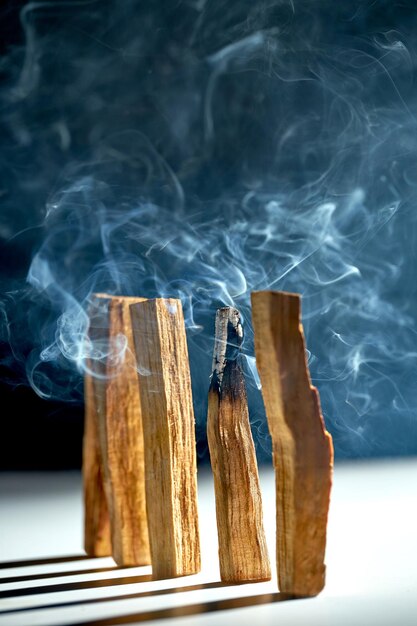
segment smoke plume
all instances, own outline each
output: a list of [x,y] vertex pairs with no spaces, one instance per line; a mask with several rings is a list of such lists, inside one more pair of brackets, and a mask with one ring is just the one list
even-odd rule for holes
[[9,47],[2,56],[1,121],[2,154],[0,235],[3,249],[1,328],[3,344],[9,346],[3,364],[10,384],[29,383],[42,398],[81,403],[86,358],[101,358],[106,351],[125,350],[124,341],[105,346],[86,342],[88,304],[94,291],[126,295],[180,297],[183,303],[187,326],[198,437],[203,441],[216,307],[232,304],[241,310],[245,332],[243,350],[253,428],[260,456],[269,454],[269,442],[254,359],[249,300],[251,290],[274,289],[300,292],[312,380],[319,389],[325,417],[339,457],[416,453],[416,304],[417,94],[414,82],[417,65],[417,17],[412,2],[393,3],[284,1],[234,2],[195,0],[176,2],[67,1],[25,3],[20,14],[23,44]]

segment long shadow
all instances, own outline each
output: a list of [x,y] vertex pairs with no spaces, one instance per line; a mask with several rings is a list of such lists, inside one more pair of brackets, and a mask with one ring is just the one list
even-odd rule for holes
[[8,598],[35,595],[56,592],[106,587],[152,581],[152,576],[150,575],[143,575],[91,581],[86,581],[67,583],[60,583],[42,586],[38,586],[15,589],[0,592],[0,598]]
[[278,592],[267,594],[215,601],[204,603],[194,604],[171,608],[148,611],[126,615],[82,622],[77,622],[77,626],[115,626],[164,619],[180,617],[185,617],[218,611],[224,611],[296,599],[294,597]]
[[235,585],[219,582],[203,583],[180,587],[156,590],[151,590],[143,592],[119,595],[117,596],[94,598],[82,600],[82,599],[34,606],[20,607],[4,611],[0,611],[0,615],[12,613],[31,611],[45,609],[53,609],[71,606],[95,604],[106,602],[134,599],[139,599],[147,597],[165,595],[184,592],[233,586]]
[[111,567],[96,568],[94,569],[85,569],[69,571],[63,571],[34,574],[16,576],[6,577],[0,577],[0,584],[12,583],[17,582],[25,582],[35,580],[40,580],[50,578],[54,578],[77,575],[82,574],[89,574],[105,572],[117,570],[119,568],[115,565]]
[[54,557],[50,557],[40,558],[28,560],[4,561],[0,561],[0,569],[10,569],[14,568],[32,566],[53,564],[77,561],[87,560],[91,560],[95,558],[104,558],[102,557],[93,557],[89,556],[85,555],[74,555]]

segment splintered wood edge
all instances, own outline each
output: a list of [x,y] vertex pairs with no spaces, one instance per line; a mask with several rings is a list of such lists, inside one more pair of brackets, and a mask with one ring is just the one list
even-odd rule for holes
[[[300,347],[302,348],[303,363],[297,372],[297,377],[293,383],[302,388],[304,393],[311,392],[322,428],[323,435],[327,432],[321,408],[318,390],[312,383],[308,362],[305,337],[301,317],[301,294],[269,290],[252,292],[251,297],[253,311],[258,310],[266,305],[265,300],[258,309],[257,300],[260,304],[263,298],[268,298],[268,310],[273,299],[279,298],[280,304],[285,306],[285,313],[283,317],[288,325],[288,330],[284,333],[281,328],[279,316],[269,315],[268,326],[265,330],[273,337],[280,339],[285,336],[294,343],[299,342],[295,353],[295,357]],[[286,347],[285,341],[274,342],[273,349],[276,359],[270,365],[278,368],[279,389],[281,394],[284,390],[281,373],[285,364],[284,359],[280,360],[280,350]],[[265,347],[262,352],[256,354],[257,365],[261,366],[265,350]],[[254,323],[255,341],[255,349],[258,342],[259,328],[257,334]],[[297,428],[297,424],[286,422],[289,429]],[[302,439],[306,432],[296,434]],[[281,399],[276,397],[275,402],[281,403]],[[282,416],[285,408],[281,407]],[[297,402],[302,401],[297,396]]]
[[[318,595],[324,585],[324,554],[326,539],[326,528],[332,479],[333,451],[331,436],[325,429],[317,388],[312,385],[308,367],[304,336],[301,320],[300,295],[282,292],[266,291],[252,293],[252,302],[257,362],[262,384],[262,389],[274,450],[274,463],[276,468],[278,577],[281,591],[300,596]],[[298,492],[305,480],[309,486],[307,494]],[[281,529],[286,528],[285,535]]]

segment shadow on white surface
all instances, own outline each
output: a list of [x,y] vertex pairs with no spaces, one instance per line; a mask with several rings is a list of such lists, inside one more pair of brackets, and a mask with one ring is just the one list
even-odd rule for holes
[[[212,483],[208,473],[202,471],[199,482],[200,518],[202,542],[202,573],[187,578],[153,581],[150,567],[117,568],[111,558],[92,559],[79,554],[82,541],[81,481],[79,475],[0,475],[0,525],[0,551],[0,626],[62,626],[70,624],[97,626],[150,622],[173,625],[186,624],[211,626],[226,623],[230,626],[276,625],[295,626],[305,623],[311,626],[391,626],[398,621],[404,626],[415,626],[417,610],[417,533],[414,528],[417,517],[417,460],[391,462],[353,463],[336,467],[328,536],[326,588],[318,598],[285,602],[290,597],[278,593],[276,581],[243,585],[226,585],[219,582],[215,513]],[[275,533],[274,480],[273,471],[261,472],[266,530],[272,563],[275,555],[274,537]]]

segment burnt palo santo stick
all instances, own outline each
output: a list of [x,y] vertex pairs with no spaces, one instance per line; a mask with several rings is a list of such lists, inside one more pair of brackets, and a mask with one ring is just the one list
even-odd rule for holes
[[182,306],[180,300],[159,298],[131,305],[131,314],[138,369],[145,447],[145,479],[147,502],[147,510],[153,578],[158,579],[194,574],[200,571],[200,545],[198,524],[195,433],[188,354]]
[[263,525],[262,503],[255,450],[250,428],[244,377],[238,358],[243,335],[239,312],[233,308],[227,307],[218,310],[216,316],[212,378],[208,398],[207,434],[214,480],[221,580],[230,583],[265,581],[271,578],[270,564]]
[[300,319],[300,295],[281,292],[264,291],[252,293],[252,311],[255,336],[256,362],[262,385],[262,391],[273,447],[273,457],[276,475],[277,535],[277,567],[279,588],[281,592],[297,596],[315,596],[323,589],[325,582],[325,567],[324,563],[327,523],[332,476],[333,458],[332,438],[325,428],[317,389],[312,386],[307,364],[303,331]]
[[95,418],[95,428],[98,438],[106,498],[110,521],[112,555],[116,563],[121,566],[145,565],[150,563],[149,541],[147,528],[142,420],[129,307],[133,303],[144,300],[140,298],[118,297],[95,293],[90,310],[90,323],[89,336],[92,341],[97,341],[109,347],[108,353],[100,359],[91,360],[90,365],[92,373],[91,379],[96,407]]

